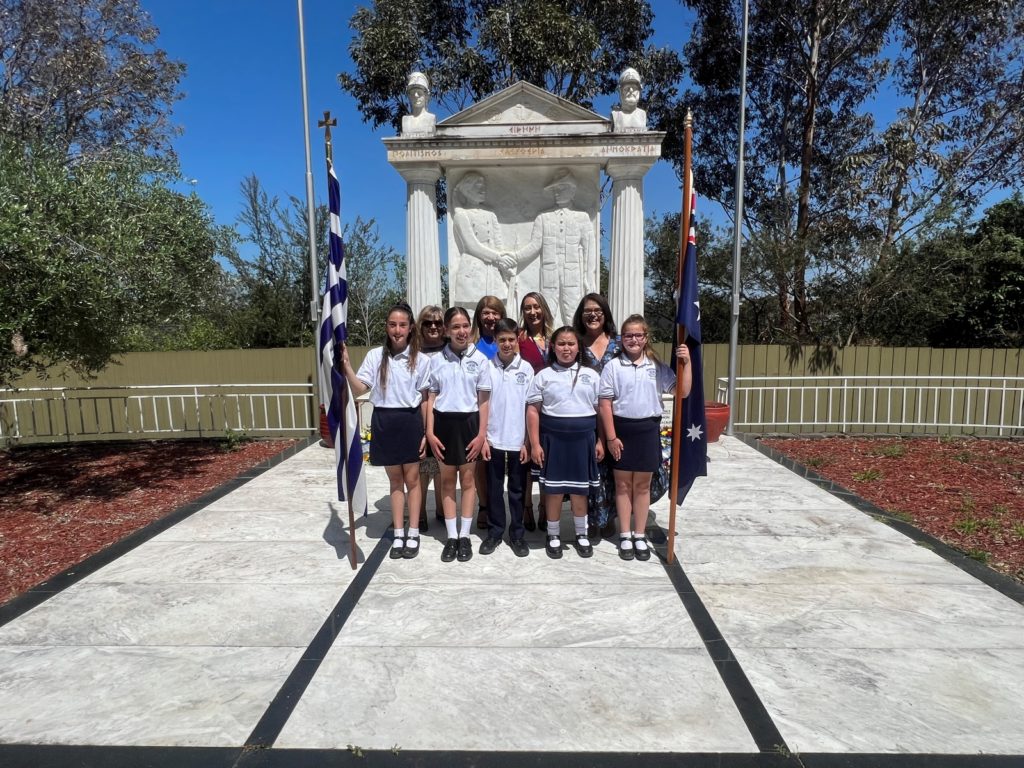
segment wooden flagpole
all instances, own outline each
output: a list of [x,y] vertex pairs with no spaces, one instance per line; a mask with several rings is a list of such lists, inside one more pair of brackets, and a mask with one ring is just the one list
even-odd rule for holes
[[[347,381],[342,388],[340,395],[341,401],[341,411],[340,415],[341,423],[340,433],[335,440],[340,461],[346,468],[345,476],[347,479],[348,443],[348,433],[346,419],[349,391]],[[325,111],[323,119],[318,121],[318,128],[325,128],[325,154],[329,173],[333,166],[333,150],[331,132],[331,128],[337,126],[337,118],[332,118],[329,111]],[[351,493],[346,490],[346,501],[348,510],[350,547],[350,563],[353,570],[357,570],[357,554],[354,513],[352,503]],[[333,366],[339,365],[339,351],[336,350]]]
[[[684,121],[684,170],[682,204],[680,220],[680,242],[676,285],[679,292],[677,303],[681,300],[682,282],[690,224],[692,192],[692,113],[688,108]],[[669,500],[670,505],[667,560],[670,565],[674,562],[674,550],[681,449],[682,425],[682,399],[677,387],[674,401],[671,444],[673,458],[670,475]],[[685,326],[677,325],[677,345],[685,342],[687,332]],[[681,381],[683,364],[679,358],[675,358],[676,379]]]

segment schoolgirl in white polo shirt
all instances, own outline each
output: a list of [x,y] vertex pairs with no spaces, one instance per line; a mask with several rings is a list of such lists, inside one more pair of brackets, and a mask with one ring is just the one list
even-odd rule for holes
[[533,366],[518,355],[518,326],[513,319],[500,319],[495,326],[495,339],[497,352],[489,367],[491,386],[487,431],[487,443],[483,449],[487,476],[489,534],[481,544],[480,553],[484,555],[492,553],[500,543],[506,526],[504,495],[507,468],[508,486],[508,505],[511,521],[509,527],[509,545],[516,556],[523,557],[529,555],[529,548],[524,539],[524,492],[527,474],[527,460],[525,412],[527,391],[534,378]]
[[[615,478],[615,503],[618,514],[620,535],[619,554],[623,560],[648,560],[652,554],[644,534],[649,511],[651,478],[661,461],[660,423],[662,414],[661,394],[675,390],[677,385],[675,372],[657,358],[649,341],[649,328],[642,315],[631,315],[621,326],[622,347],[618,355],[607,363],[601,373],[599,411]],[[691,385],[688,348],[684,344],[676,349],[676,356],[683,361],[682,396],[688,396]],[[631,529],[631,513],[634,521]]]
[[585,363],[583,345],[572,326],[564,326],[554,331],[548,353],[549,366],[536,374],[527,396],[527,424],[533,462],[540,468],[540,486],[544,494],[547,523],[547,555],[556,559],[561,557],[560,520],[562,496],[569,493],[575,531],[575,546],[580,557],[591,557],[593,549],[587,536],[587,499],[590,488],[600,483],[597,462],[603,459],[604,449],[600,436],[596,434],[599,374]]
[[[419,354],[419,338],[411,308],[404,303],[393,306],[387,315],[385,347],[372,348],[367,354],[358,372],[353,371],[345,348],[342,353],[343,370],[355,396],[370,391],[370,401],[374,407],[371,422],[370,463],[375,466],[384,466],[389,480],[394,530],[394,538],[390,554],[391,559],[416,557],[419,550],[418,512],[421,505],[421,490],[419,482],[419,460],[426,452],[425,424],[426,418],[426,393],[431,366],[429,358]],[[407,534],[404,525],[404,509],[407,501],[410,512],[409,529]]]
[[[490,381],[487,368],[490,360],[470,342],[471,328],[468,312],[463,307],[452,307],[445,314],[446,334],[450,341],[432,362],[427,417],[427,441],[441,465],[442,502],[448,538],[442,552],[442,562],[467,561],[473,556],[469,537],[476,503],[476,490],[474,463],[479,458],[486,443]],[[462,489],[461,508],[462,526],[459,532],[456,519],[456,478]]]

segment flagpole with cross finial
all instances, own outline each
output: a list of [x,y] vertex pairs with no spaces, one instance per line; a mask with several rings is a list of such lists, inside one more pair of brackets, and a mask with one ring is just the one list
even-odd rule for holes
[[[680,238],[676,285],[681,292],[690,225],[692,190],[693,185],[692,172],[692,113],[688,108],[684,121],[684,170],[682,207],[680,219]],[[676,525],[678,486],[680,467],[683,410],[681,392],[677,387],[674,399],[671,442],[673,460],[671,466],[669,492],[669,525],[667,549],[667,563],[674,563],[674,549]],[[677,344],[686,343],[687,333],[685,326],[677,326]],[[683,360],[675,358],[676,380],[681,382],[683,374]],[[683,299],[680,292],[677,302]]]
[[[348,460],[348,431],[346,422],[347,400],[350,394],[347,384],[340,389],[341,405],[339,416],[341,423],[335,439],[338,460],[342,465],[347,466]],[[324,110],[323,119],[318,120],[317,126],[325,130],[325,157],[328,173],[328,185],[331,183],[330,176],[333,170],[333,150],[331,128],[337,126],[337,119],[331,117],[330,111]],[[345,497],[348,510],[350,550],[350,562],[353,570],[357,569],[357,552],[352,494],[348,492]],[[334,365],[339,365],[341,351],[336,348]],[[335,213],[330,210],[329,215]],[[329,225],[329,239],[331,229]]]

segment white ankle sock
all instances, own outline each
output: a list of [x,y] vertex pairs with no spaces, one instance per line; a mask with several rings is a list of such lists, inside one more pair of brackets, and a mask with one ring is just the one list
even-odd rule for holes
[[587,536],[587,516],[584,515],[579,517],[574,516],[573,518],[575,530],[577,536]]
[[469,538],[474,522],[474,517],[461,517],[461,530],[459,534],[460,538]]
[[407,534],[406,545],[407,548],[414,548],[418,547],[419,528],[410,527]]
[[649,549],[648,544],[642,532],[634,532],[634,547],[638,550],[642,551]]
[[401,548],[404,544],[404,528],[395,529],[394,535],[394,539],[392,545],[393,548]]
[[446,530],[448,538],[453,539],[458,537],[457,520],[456,518],[445,518]]
[[620,533],[620,548],[624,550],[631,549],[633,545],[630,533]]

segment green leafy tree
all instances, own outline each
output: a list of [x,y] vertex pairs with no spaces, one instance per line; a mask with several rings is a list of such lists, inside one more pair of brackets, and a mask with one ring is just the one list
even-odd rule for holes
[[353,223],[345,226],[342,237],[345,247],[346,268],[349,290],[348,319],[349,343],[353,345],[373,346],[384,343],[386,316],[389,308],[399,301],[405,301],[405,262],[394,249],[382,243],[375,220],[365,221],[358,217]]
[[[970,215],[978,200],[993,189],[1020,184],[1024,143],[1024,79],[1021,69],[1024,9],[1010,0],[961,3],[900,0],[895,3],[771,0],[752,4],[749,47],[745,227],[749,235],[743,259],[757,280],[756,295],[776,298],[768,341],[843,345],[857,340],[864,330],[864,308],[873,304],[882,281],[867,278],[869,271],[915,236],[934,232],[957,215]],[[699,20],[687,49],[696,88],[688,96],[697,117],[694,154],[698,189],[731,209],[739,83],[740,3],[736,0],[688,0]],[[877,121],[895,106],[893,118],[880,125]],[[887,110],[876,109],[884,91]]]
[[868,333],[891,344],[943,347],[1024,347],[1024,198],[1018,195],[991,208],[972,230],[956,227],[906,245],[872,272],[869,278],[876,283],[873,293],[878,297],[864,321]]
[[602,0],[598,3],[567,0],[524,0],[515,4],[493,0],[375,0],[371,7],[359,7],[349,22],[355,33],[349,48],[355,71],[339,75],[340,86],[355,98],[365,119],[375,127],[390,125],[397,130],[408,107],[404,98],[407,74],[417,68],[429,74],[433,99],[452,113],[520,79],[589,107],[597,95],[615,92],[618,74],[628,65],[637,68],[645,80],[645,107],[652,125],[662,126],[668,107],[675,102],[682,65],[677,53],[649,45],[653,18],[649,3],[632,0]]
[[89,155],[106,151],[170,154],[170,139],[176,133],[169,119],[171,106],[180,96],[177,86],[185,71],[183,63],[172,61],[155,44],[158,31],[135,0],[0,0],[0,132],[22,140],[49,143],[71,154]]
[[196,196],[184,196],[170,189],[166,163],[137,155],[111,155],[69,163],[61,150],[4,139],[0,141],[0,339],[0,383],[7,385],[31,368],[41,372],[51,365],[63,362],[86,375],[103,368],[114,354],[129,349],[132,329],[176,322],[190,314],[192,303],[220,273],[216,259],[225,242],[224,232],[214,225],[208,209]]

